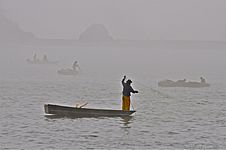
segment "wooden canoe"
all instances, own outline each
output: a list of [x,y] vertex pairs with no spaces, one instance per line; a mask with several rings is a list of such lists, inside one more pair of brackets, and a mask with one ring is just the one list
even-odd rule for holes
[[50,114],[62,116],[75,117],[120,117],[129,116],[137,111],[134,110],[132,111],[114,110],[104,109],[99,109],[83,108],[79,108],[67,106],[63,106],[54,104],[46,104],[45,103],[44,108],[46,114]]

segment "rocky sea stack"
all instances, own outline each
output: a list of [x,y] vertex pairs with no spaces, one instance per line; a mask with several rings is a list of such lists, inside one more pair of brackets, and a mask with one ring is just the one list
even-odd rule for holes
[[79,41],[86,42],[107,42],[112,41],[114,40],[112,36],[110,35],[108,31],[103,25],[99,24],[92,24],[94,25],[90,25],[84,32],[82,32],[79,38]]

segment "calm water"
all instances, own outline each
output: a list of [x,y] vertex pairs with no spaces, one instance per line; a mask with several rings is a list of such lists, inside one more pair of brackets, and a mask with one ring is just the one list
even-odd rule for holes
[[[111,54],[106,53],[103,57],[99,53],[95,53],[94,57],[84,58],[88,54],[85,52],[80,52],[78,57],[82,69],[82,73],[74,77],[68,77],[57,75],[56,70],[65,67],[71,67],[73,59],[72,54],[76,56],[74,49],[70,48],[62,56],[58,48],[44,48],[49,50],[38,51],[40,55],[47,52],[52,59],[64,60],[59,65],[27,65],[24,60],[28,57],[32,57],[33,51],[28,53],[30,48],[25,48],[24,53],[17,56],[12,54],[16,51],[16,47],[1,51],[7,58],[1,56],[0,93],[0,118],[1,124],[0,129],[0,145],[1,149],[226,149],[226,71],[225,64],[222,64],[223,60],[222,51],[213,56],[211,51],[209,51],[208,59],[206,57],[196,66],[188,63],[190,59],[177,66],[175,60],[183,60],[181,59],[176,59],[169,64],[167,61],[158,66],[159,59],[153,59],[157,56],[150,54],[150,61],[142,60],[138,64],[139,57],[148,57],[144,54],[141,56],[131,54],[131,59],[133,59],[133,67],[127,71],[123,72],[117,69],[119,62],[114,60],[117,50]],[[79,118],[75,119],[65,118],[53,118],[45,117],[43,106],[46,103],[55,103],[67,105],[75,105],[76,102],[87,101],[88,105],[85,107],[99,108],[120,109],[121,105],[121,88],[120,81],[124,74],[128,75],[133,81],[133,87],[141,92],[133,97],[132,105],[137,111],[131,118]],[[175,79],[199,80],[199,77],[204,75],[211,86],[207,88],[161,88],[157,87],[157,81],[167,78],[171,79]],[[212,60],[215,58],[216,62],[207,64],[205,60]],[[105,58],[110,54],[113,58],[109,61]],[[123,65],[120,65],[119,69],[124,70]],[[194,61],[198,62],[197,57],[193,57]],[[166,63],[170,66],[163,67]],[[83,48],[87,50],[92,48]],[[144,68],[137,66],[142,66],[143,63]],[[87,63],[89,59],[91,63]],[[105,64],[106,66],[98,64]]]

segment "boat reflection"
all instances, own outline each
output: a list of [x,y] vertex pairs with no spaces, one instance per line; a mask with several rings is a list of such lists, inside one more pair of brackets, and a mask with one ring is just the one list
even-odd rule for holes
[[122,119],[120,120],[124,126],[124,128],[130,128],[129,124],[131,124],[134,117],[135,116],[126,116],[122,117],[119,117]]

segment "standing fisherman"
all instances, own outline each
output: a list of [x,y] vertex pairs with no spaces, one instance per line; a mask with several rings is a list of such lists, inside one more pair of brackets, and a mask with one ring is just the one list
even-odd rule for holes
[[138,93],[138,91],[136,91],[132,88],[131,84],[132,82],[129,78],[125,83],[126,76],[124,76],[121,82],[122,82],[123,88],[123,90],[122,95],[123,93],[122,100],[122,110],[126,111],[130,111],[130,99],[131,93],[130,95],[131,91],[133,93]]
[[74,69],[72,70],[79,71],[80,69],[80,68],[77,61],[76,60],[73,64],[72,68]]

